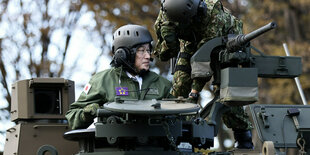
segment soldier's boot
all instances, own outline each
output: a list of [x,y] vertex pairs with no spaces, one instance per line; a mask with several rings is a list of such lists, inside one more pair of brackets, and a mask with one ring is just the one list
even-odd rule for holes
[[235,147],[239,149],[254,149],[253,143],[252,140],[252,135],[250,130],[243,130],[237,129],[239,130],[232,130],[234,131],[235,145],[236,143]]

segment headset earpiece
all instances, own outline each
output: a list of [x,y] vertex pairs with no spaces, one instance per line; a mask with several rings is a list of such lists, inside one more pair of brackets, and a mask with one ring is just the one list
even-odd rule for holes
[[115,67],[119,67],[122,66],[127,59],[128,55],[127,53],[128,53],[126,48],[120,48],[116,50],[114,54],[114,61]]
[[[122,48],[118,48],[115,52],[114,55],[113,59],[114,57],[114,63],[115,67],[125,66],[130,65],[133,65],[134,63],[135,55],[133,51],[134,50],[131,50],[125,47],[120,47]],[[134,66],[130,66],[132,67]]]

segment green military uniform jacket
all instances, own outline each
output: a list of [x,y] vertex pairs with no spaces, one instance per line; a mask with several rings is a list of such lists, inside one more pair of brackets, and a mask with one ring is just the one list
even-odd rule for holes
[[121,99],[133,99],[146,100],[167,98],[172,97],[169,93],[171,86],[171,82],[155,73],[150,71],[143,77],[141,90],[139,90],[139,83],[128,77],[124,71],[120,68],[113,68],[105,70],[94,75],[91,79],[88,85],[90,88],[87,93],[83,91],[77,101],[70,105],[70,110],[67,112],[66,117],[68,121],[71,128],[74,129],[82,128],[86,128],[94,121],[91,119],[86,119],[82,117],[83,109],[86,106],[93,103],[97,103],[101,106],[105,103],[109,102],[113,102],[116,96],[116,87],[128,87],[128,96],[120,96]]

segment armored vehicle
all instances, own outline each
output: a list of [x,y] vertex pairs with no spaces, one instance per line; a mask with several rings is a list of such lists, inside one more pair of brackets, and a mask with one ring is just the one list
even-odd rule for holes
[[[17,125],[7,131],[7,140],[4,154],[35,154],[42,155],[49,153],[54,155],[61,154],[90,155],[123,154],[203,154],[194,151],[194,147],[208,149],[214,145],[214,137],[218,135],[219,122],[222,114],[233,106],[241,106],[246,105],[253,123],[261,145],[255,145],[255,149],[241,150],[236,149],[228,152],[211,152],[210,155],[242,154],[285,155],[288,148],[294,148],[299,150],[299,154],[310,154],[310,141],[309,137],[310,125],[310,106],[253,104],[258,100],[258,77],[267,78],[294,78],[300,76],[302,66],[300,57],[286,56],[268,56],[251,46],[250,41],[277,26],[272,22],[246,35],[230,35],[216,38],[209,41],[200,48],[191,59],[192,71],[192,78],[214,76],[213,84],[219,86],[214,97],[205,107],[201,108],[197,104],[187,103],[186,99],[181,98],[157,100],[125,100],[117,96],[114,102],[104,104],[102,108],[97,110],[97,121],[94,128],[68,131],[64,116],[69,104],[73,102],[74,90],[74,85],[72,81],[59,78],[41,78],[19,81],[13,84],[12,115],[12,119]],[[183,142],[192,145],[192,149],[184,149],[177,146]],[[25,145],[29,141],[38,143],[31,146]],[[29,140],[26,142],[23,138],[25,134]],[[252,50],[257,51],[257,55],[253,54]],[[47,138],[51,133],[53,138]]]

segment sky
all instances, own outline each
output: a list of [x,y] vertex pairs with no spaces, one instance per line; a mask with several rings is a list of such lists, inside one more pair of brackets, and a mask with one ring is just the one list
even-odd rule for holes
[[[111,57],[108,55],[109,51],[108,47],[103,49],[98,46],[98,42],[93,42],[94,38],[89,32],[89,28],[94,27],[93,23],[94,21],[92,13],[86,12],[80,19],[72,32],[72,35],[69,47],[68,46],[67,56],[68,60],[65,61],[65,65],[68,66],[77,65],[77,70],[74,71],[70,79],[71,80],[75,81],[76,87],[75,93],[77,98],[82,91],[82,87],[78,87],[86,84],[89,80],[92,72],[96,69],[94,63],[97,58],[102,51],[105,53],[105,56],[101,56],[99,64],[98,71],[110,68]],[[51,36],[51,42],[57,45],[63,45],[64,39],[64,31],[60,29],[54,32]],[[0,130],[4,131],[14,126],[14,123],[10,122],[10,120],[5,120],[4,116],[8,114],[8,112],[0,113],[1,120],[0,126]],[[9,66],[13,58],[12,51],[8,56],[4,63],[7,67],[8,71],[8,77],[14,77],[14,67]],[[2,22],[0,25],[0,38],[4,37],[4,35],[8,35],[6,30],[10,28],[9,23]],[[52,44],[49,48],[48,57],[52,59],[57,57],[57,54],[59,54],[57,47]],[[13,18],[20,10],[12,5],[18,1],[11,1],[11,5],[7,8],[10,10],[9,13]],[[0,134],[0,151],[2,151],[4,147],[5,139],[5,135]],[[0,108],[4,108],[8,106],[5,99],[1,95],[0,100]],[[108,33],[105,38],[108,42],[112,42],[112,37],[111,30],[107,30]],[[25,73],[22,79],[28,79],[32,78],[30,74]],[[28,56],[27,53],[21,53],[25,61],[29,58],[29,54]],[[23,40],[23,36],[16,33],[16,37],[21,37],[18,39]],[[77,64],[72,64],[79,56]],[[9,85],[16,81],[9,81]],[[65,70],[64,76],[69,72]],[[59,12],[65,12],[61,10],[63,9],[58,9]],[[10,19],[7,17],[3,16],[4,19]],[[29,7],[30,10],[33,7]]]

